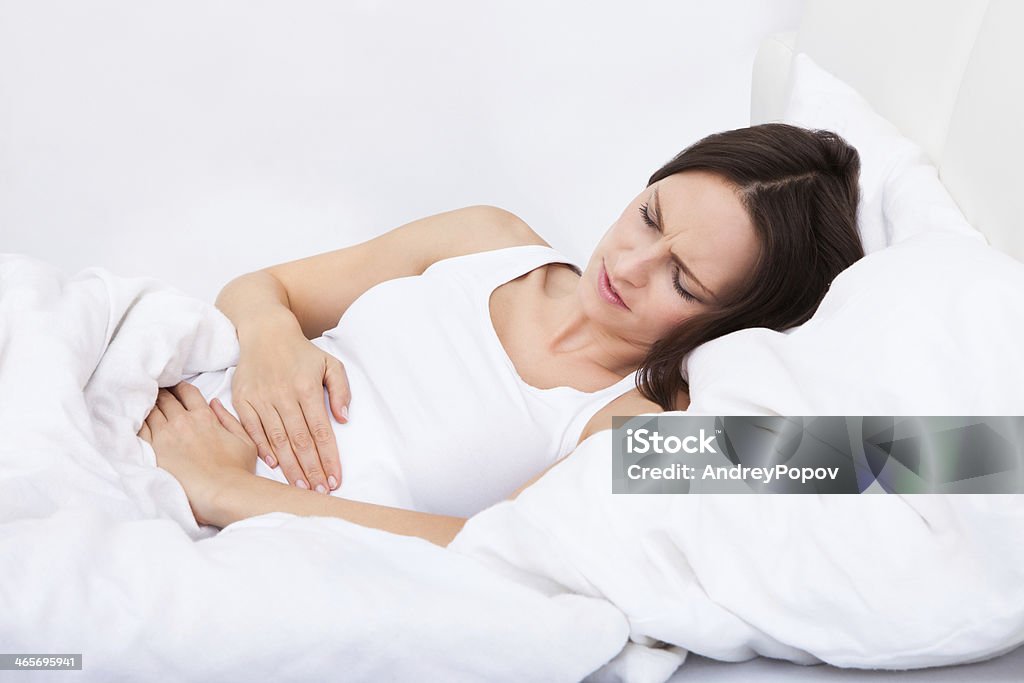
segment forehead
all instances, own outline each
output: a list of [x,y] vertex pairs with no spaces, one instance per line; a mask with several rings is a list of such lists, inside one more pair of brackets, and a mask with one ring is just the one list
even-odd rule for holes
[[644,194],[653,203],[656,195],[664,234],[673,252],[683,260],[701,282],[717,293],[737,280],[754,266],[759,246],[752,221],[734,186],[722,177],[705,171],[687,171],[664,178],[647,189]]
[[663,219],[669,231],[685,230],[710,239],[721,232],[725,238],[746,236],[753,237],[753,227],[747,211],[735,187],[730,182],[715,174],[704,171],[688,171],[664,178],[651,186],[650,190],[656,190]]

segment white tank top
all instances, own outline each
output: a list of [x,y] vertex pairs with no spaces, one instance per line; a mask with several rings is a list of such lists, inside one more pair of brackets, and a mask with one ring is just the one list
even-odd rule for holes
[[[499,286],[548,263],[571,263],[556,251],[544,245],[525,245],[448,258],[432,264],[422,275],[397,278],[373,286],[352,303],[336,326],[311,342],[343,361],[352,393],[348,424],[340,424],[331,417],[340,455],[343,484],[331,494],[350,499],[432,513],[468,517],[504,499],[551,464],[572,451],[590,418],[606,404],[635,387],[635,372],[604,389],[589,393],[565,386],[543,389],[530,386],[518,375],[490,320],[489,296]],[[230,389],[234,367],[190,378],[209,401],[216,396],[234,414]],[[256,474],[287,483],[280,467],[271,469],[260,459]]]

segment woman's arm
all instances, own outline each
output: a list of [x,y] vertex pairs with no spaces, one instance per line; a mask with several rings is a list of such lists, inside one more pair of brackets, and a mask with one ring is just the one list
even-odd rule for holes
[[[332,516],[342,518],[360,525],[404,535],[416,536],[445,547],[451,542],[467,522],[465,518],[425,513],[332,497],[319,496],[241,471],[234,471],[223,477],[219,491],[212,498],[207,523],[220,527],[245,518],[276,511],[308,516]],[[579,443],[595,433],[611,426],[611,415],[632,415],[661,412],[660,406],[643,398],[635,390],[618,398],[603,409],[586,427],[580,438]],[[520,493],[543,477],[552,468],[572,455],[573,451],[538,474],[508,497],[513,501]],[[685,410],[689,402],[688,394],[680,394],[676,410]]]
[[[368,289],[387,280],[420,274],[431,264],[446,257],[528,243],[544,243],[528,226],[512,214],[493,207],[475,206],[432,216],[399,227],[363,243],[271,267],[235,278],[220,293],[215,304],[236,326],[241,354],[232,381],[233,404],[247,432],[256,444],[260,455],[272,469],[279,464],[289,484],[325,493],[340,486],[342,469],[328,408],[340,424],[347,422],[351,392],[343,363],[307,340],[335,326],[350,305]],[[324,406],[323,389],[327,388],[328,406]]]
[[528,225],[512,213],[490,206],[471,206],[412,221],[364,242],[332,251],[268,267],[232,280],[218,296],[216,304],[241,332],[245,328],[260,328],[269,315],[269,324],[293,332],[296,327],[306,338],[314,338],[335,326],[353,302],[373,286],[388,280],[420,274],[436,261],[450,257],[523,244],[546,244]]
[[[196,387],[184,382],[170,390],[160,390],[156,405],[140,431],[140,436],[152,445],[159,466],[171,472],[183,486],[198,522],[222,527],[237,521],[272,512],[283,512],[305,516],[334,516],[364,526],[404,535],[415,536],[446,547],[467,522],[465,518],[412,511],[317,494],[254,475],[255,446],[240,423],[216,399],[209,407]],[[634,395],[613,403],[604,411],[632,414],[627,407],[649,413],[650,404]],[[603,420],[593,420],[579,441],[604,428]],[[509,496],[510,501],[542,477],[553,465]]]
[[212,496],[211,503],[204,514],[204,522],[219,527],[250,517],[278,511],[304,516],[327,516],[338,517],[360,525],[403,535],[419,537],[441,546],[447,546],[467,521],[463,518],[419,512],[349,500],[332,496],[323,496],[244,472],[236,472],[222,477],[219,482],[219,491]]
[[364,526],[405,535],[417,536],[446,547],[466,522],[461,518],[417,512],[325,496],[254,475],[256,446],[236,418],[215,399],[208,406],[199,390],[185,381],[170,389],[159,389],[156,404],[139,431],[139,436],[152,446],[158,466],[172,474],[183,487],[196,520],[200,523],[222,527],[239,520],[275,511],[310,516],[336,516]]
[[286,290],[280,282],[266,271],[256,271],[236,278],[227,284],[218,295],[215,304],[232,322],[237,330],[240,346],[248,346],[255,340],[285,336],[306,339],[302,325],[291,308]]
[[[346,423],[351,396],[346,372],[341,361],[312,344],[306,337],[299,320],[293,312],[284,286],[270,273],[259,271],[236,278],[222,290],[215,304],[236,325],[240,354],[232,381],[233,404],[246,431],[256,444],[260,456],[272,468],[279,464],[288,482],[325,493],[340,486],[342,469],[328,408],[339,423]],[[329,407],[323,401],[324,386],[328,391]]]

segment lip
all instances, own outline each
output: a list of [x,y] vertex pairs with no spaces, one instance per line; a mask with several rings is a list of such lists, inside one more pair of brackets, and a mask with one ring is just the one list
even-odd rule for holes
[[630,310],[619,295],[615,291],[612,286],[609,279],[603,262],[598,277],[598,290],[602,297],[611,304],[622,308],[626,310]]

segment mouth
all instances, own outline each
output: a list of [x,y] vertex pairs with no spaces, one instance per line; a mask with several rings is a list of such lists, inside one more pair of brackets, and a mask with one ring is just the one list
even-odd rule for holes
[[602,297],[611,304],[618,306],[626,310],[630,310],[621,297],[615,290],[609,279],[603,262],[598,277],[598,290]]

